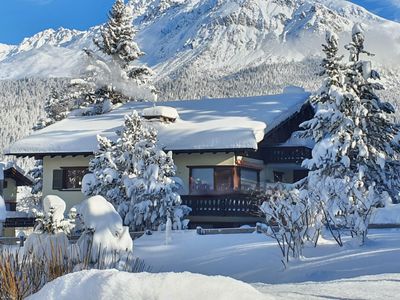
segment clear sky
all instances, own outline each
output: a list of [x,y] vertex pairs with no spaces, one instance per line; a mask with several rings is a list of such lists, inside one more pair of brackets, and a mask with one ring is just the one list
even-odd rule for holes
[[[115,0],[0,0],[0,43],[11,44],[16,44],[22,41],[23,37],[28,37],[45,29],[63,27],[67,28],[84,30],[92,26],[103,23],[107,18],[107,12]],[[400,0],[351,0],[353,2],[363,6],[377,14],[389,19],[400,21]]]
[[84,30],[92,26],[100,24],[106,21],[108,12],[115,0],[0,0],[0,43],[9,44],[16,44],[21,42],[24,37],[28,37],[48,28],[57,28],[61,27]]
[[350,0],[350,1],[355,3],[364,7],[370,11],[387,19],[388,19],[400,22],[400,0]]

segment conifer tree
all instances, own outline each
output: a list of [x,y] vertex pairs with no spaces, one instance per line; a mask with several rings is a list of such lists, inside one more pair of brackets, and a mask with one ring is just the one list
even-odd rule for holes
[[[154,73],[150,68],[144,65],[135,65],[134,63],[144,54],[139,47],[134,41],[136,31],[133,26],[133,16],[132,5],[125,4],[123,0],[116,0],[112,8],[109,13],[109,18],[107,23],[101,28],[101,39],[94,39],[94,43],[96,44],[100,51],[112,58],[111,62],[117,65],[121,69],[122,77],[126,76],[130,80],[139,86],[147,86],[153,95],[156,93],[155,87],[149,83]],[[113,73],[117,73],[114,69]]]
[[132,25],[133,19],[133,13],[129,6],[125,4],[123,0],[116,0],[109,13],[109,17],[108,21],[101,30],[101,40],[97,39],[93,40],[101,51],[110,56],[123,68],[124,68],[130,63],[136,60],[143,55],[138,46],[134,41],[134,39],[136,32]]
[[[342,58],[338,57],[337,36],[328,33],[326,43],[323,47],[326,57],[323,62],[325,80],[321,88],[312,100],[315,105],[315,117],[301,125],[305,128],[306,135],[313,137],[316,143],[312,153],[312,158],[303,162],[304,166],[310,169],[306,187],[309,197],[319,204],[328,224],[332,224],[337,228],[345,227],[350,229],[353,236],[359,238],[362,244],[365,240],[368,230],[369,218],[374,207],[385,204],[399,185],[396,159],[399,149],[394,137],[398,134],[397,126],[390,115],[394,111],[391,105],[380,101],[374,90],[384,88],[375,80],[379,79],[378,73],[370,68],[371,62],[360,61],[361,54],[372,55],[364,50],[364,36],[359,25],[355,25],[352,35],[352,43],[345,47],[350,51],[350,61],[347,65],[340,62]],[[334,236],[339,244],[343,245],[339,233]]]
[[41,129],[65,118],[72,112],[76,115],[94,115],[108,112],[117,106],[130,101],[156,100],[156,89],[150,82],[154,72],[146,66],[137,64],[137,59],[144,54],[134,41],[136,31],[133,26],[133,15],[131,7],[125,4],[123,0],[116,0],[109,14],[109,20],[101,29],[101,38],[93,40],[102,54],[96,53],[88,49],[84,49],[86,70],[82,78],[74,79],[62,92],[53,91],[45,106],[46,116],[38,121],[35,130]]
[[133,230],[156,229],[165,225],[168,217],[174,220],[174,228],[182,228],[182,218],[191,211],[188,207],[180,205],[181,201],[177,191],[180,186],[180,180],[175,177],[176,170],[171,153],[165,153],[158,144],[156,130],[148,126],[136,112],[125,117],[124,129],[117,133],[118,137],[116,143],[104,137],[98,137],[99,145],[99,150],[91,161],[89,169],[93,174],[94,178],[86,190],[88,195],[102,195],[114,205],[123,218],[125,225],[129,225]]

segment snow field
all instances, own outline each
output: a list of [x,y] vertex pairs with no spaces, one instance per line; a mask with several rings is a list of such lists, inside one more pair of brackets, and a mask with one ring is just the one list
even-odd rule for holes
[[114,270],[101,271],[97,270],[75,272],[48,283],[41,291],[27,299],[55,299],[59,300],[76,299],[98,299],[179,300],[183,299],[200,300],[211,299],[215,300],[304,299],[397,299],[400,292],[400,263],[398,259],[400,252],[399,242],[400,230],[395,229],[371,230],[369,241],[362,247],[355,246],[349,239],[345,239],[345,246],[341,248],[331,240],[321,240],[321,245],[317,248],[306,248],[305,255],[300,261],[290,262],[288,270],[283,270],[283,265],[279,262],[280,254],[275,242],[262,234],[198,235],[193,231],[172,231],[170,245],[165,245],[165,233],[157,232],[150,236],[143,236],[135,241],[135,254],[144,259],[154,273],[127,273]]
[[251,283],[259,282],[272,284],[297,283],[311,281],[324,281],[387,273],[400,273],[400,262],[398,258],[400,254],[400,229],[370,230],[366,244],[361,247],[353,243],[350,237],[344,237],[344,247],[340,247],[332,240],[320,239],[318,247],[307,246],[304,250],[304,256],[298,261],[291,261],[286,271],[281,262],[282,257],[275,240],[267,237],[263,234],[242,234],[198,235],[193,231],[172,231],[170,244],[165,246],[165,234],[157,232],[150,236],[144,236],[134,241],[134,254],[144,260],[153,272],[189,272],[207,275],[217,275],[228,276],[243,281]]

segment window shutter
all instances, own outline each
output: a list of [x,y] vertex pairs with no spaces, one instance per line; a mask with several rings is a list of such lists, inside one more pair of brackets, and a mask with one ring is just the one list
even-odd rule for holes
[[52,189],[55,190],[59,190],[63,189],[63,180],[64,174],[63,170],[53,170],[53,184]]

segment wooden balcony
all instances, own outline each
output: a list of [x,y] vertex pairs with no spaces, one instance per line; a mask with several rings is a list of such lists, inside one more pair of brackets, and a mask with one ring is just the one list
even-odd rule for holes
[[183,204],[192,208],[191,216],[223,217],[260,217],[259,203],[250,195],[246,194],[234,193],[236,194],[212,195],[185,195],[181,196]]
[[301,164],[304,159],[311,158],[311,154],[312,150],[306,147],[280,147],[269,147],[262,149],[264,157],[264,161],[267,163],[290,163]]
[[20,227],[33,227],[35,223],[35,218],[25,217],[16,217],[14,218],[7,218],[5,222],[4,221],[4,226],[5,228]]

